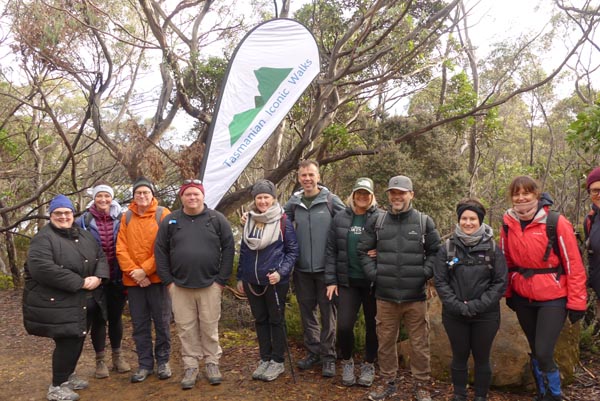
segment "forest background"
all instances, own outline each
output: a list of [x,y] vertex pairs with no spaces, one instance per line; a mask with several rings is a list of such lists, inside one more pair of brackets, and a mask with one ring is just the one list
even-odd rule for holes
[[208,130],[228,60],[240,39],[256,24],[275,17],[293,17],[312,30],[321,52],[322,71],[251,164],[245,170],[218,207],[235,224],[250,201],[250,185],[263,176],[277,184],[281,202],[287,200],[296,185],[295,169],[299,160],[310,158],[320,161],[322,182],[345,199],[355,179],[360,176],[373,177],[381,206],[386,204],[384,189],[390,176],[404,173],[415,182],[415,207],[433,216],[442,234],[450,234],[456,221],[453,205],[464,196],[478,196],[488,208],[488,223],[497,230],[507,205],[506,188],[513,176],[527,173],[537,178],[555,200],[555,206],[579,228],[589,206],[584,175],[598,163],[600,108],[593,78],[600,65],[598,28],[600,21],[600,1],[539,1],[546,17],[543,25],[532,31],[510,27],[514,34],[478,47],[472,37],[485,11],[485,2],[458,0],[318,0],[252,1],[240,6],[233,0],[176,1],[54,0],[0,0],[0,268],[5,286],[19,287],[29,240],[47,220],[47,204],[56,193],[65,193],[82,212],[90,200],[87,190],[101,177],[115,186],[117,200],[125,205],[131,201],[130,184],[140,174],[155,181],[162,204],[177,208],[176,190],[183,179],[198,175]]

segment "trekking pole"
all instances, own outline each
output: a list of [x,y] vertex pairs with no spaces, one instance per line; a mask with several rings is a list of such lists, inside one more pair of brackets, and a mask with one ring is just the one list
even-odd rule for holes
[[[275,298],[278,311],[282,320],[282,325],[284,333],[285,343],[285,347],[289,362],[291,375],[292,375],[293,383],[296,384],[296,380],[291,353],[289,347],[288,340],[287,331],[284,313],[283,313],[280,302],[277,290],[277,284],[273,284],[273,289],[275,294]],[[270,269],[269,272],[271,274],[276,271],[274,269]]]

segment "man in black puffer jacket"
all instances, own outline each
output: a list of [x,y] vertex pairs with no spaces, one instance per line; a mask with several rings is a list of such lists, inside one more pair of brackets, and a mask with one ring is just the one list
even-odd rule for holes
[[[431,218],[413,208],[411,202],[414,196],[412,181],[407,176],[395,176],[390,179],[387,191],[390,206],[383,218],[372,217],[368,222],[359,242],[358,251],[366,276],[375,283],[377,303],[377,334],[379,343],[378,354],[379,366],[383,384],[376,390],[368,395],[370,400],[382,400],[395,394],[397,389],[395,381],[398,369],[398,355],[396,346],[400,325],[402,321],[408,332],[411,346],[410,357],[411,372],[416,380],[415,394],[417,401],[431,401],[430,395],[424,384],[430,379],[429,324],[427,317],[426,294],[426,281],[432,277],[434,258],[440,245],[440,237]],[[375,248],[377,252],[376,259],[370,257],[367,252]]]

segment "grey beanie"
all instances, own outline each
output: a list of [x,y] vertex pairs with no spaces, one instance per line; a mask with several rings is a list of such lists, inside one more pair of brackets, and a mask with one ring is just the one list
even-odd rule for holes
[[148,187],[151,190],[153,197],[155,193],[155,189],[154,186],[150,180],[145,177],[141,176],[143,177],[138,177],[133,184],[133,188],[132,192],[135,193],[136,189],[142,186],[144,186]]
[[274,184],[270,181],[265,179],[261,179],[254,184],[251,191],[252,197],[255,198],[259,194],[265,193],[270,195],[276,198],[276,189]]

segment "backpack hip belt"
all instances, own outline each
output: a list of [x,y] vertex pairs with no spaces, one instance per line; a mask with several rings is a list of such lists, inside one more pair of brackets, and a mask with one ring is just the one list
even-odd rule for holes
[[537,274],[547,274],[556,273],[560,276],[563,272],[562,264],[558,266],[550,268],[535,268],[517,267],[513,267],[509,268],[509,272],[516,272],[520,274],[525,278],[529,278]]

